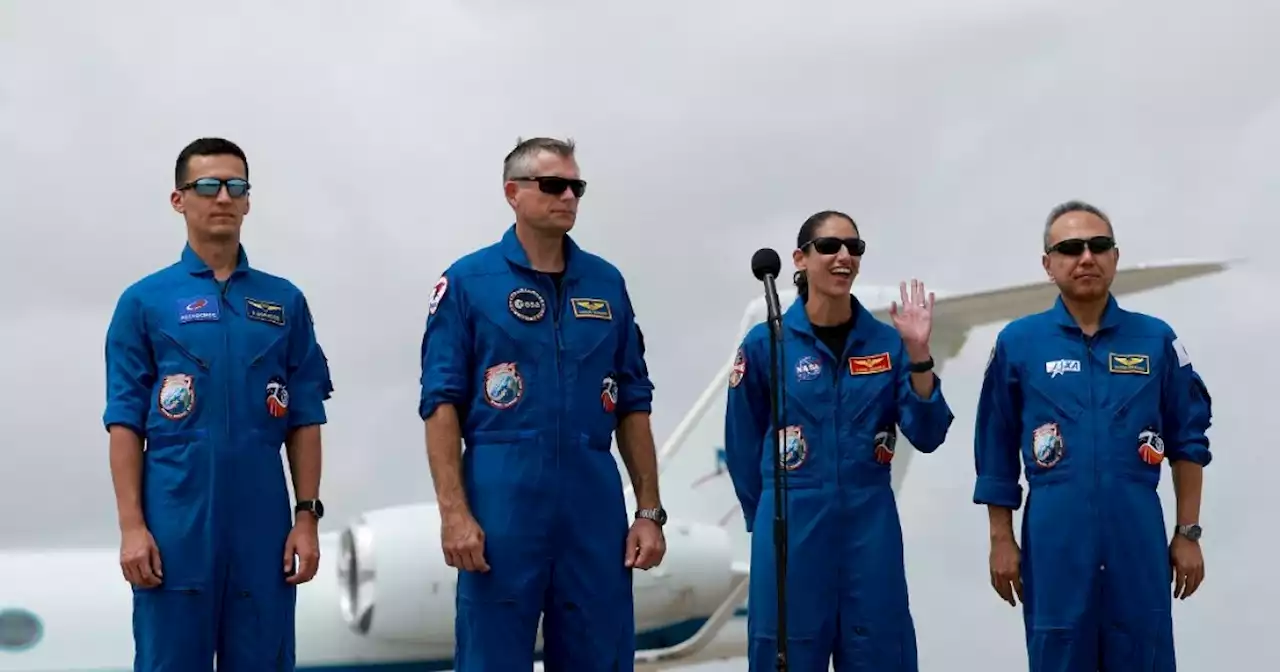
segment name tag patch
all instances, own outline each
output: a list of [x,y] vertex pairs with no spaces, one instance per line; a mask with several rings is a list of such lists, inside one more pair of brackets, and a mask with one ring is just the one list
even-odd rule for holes
[[1112,373],[1122,373],[1148,375],[1150,374],[1150,365],[1149,356],[1145,355],[1128,355],[1111,353],[1109,356],[1109,371]]
[[251,298],[246,298],[246,315],[248,319],[263,322],[277,326],[285,326],[285,316],[283,307],[277,303]]
[[218,321],[220,317],[218,298],[214,295],[205,295],[178,301],[178,317],[180,325],[192,322],[209,321]]
[[891,370],[891,360],[889,352],[885,352],[877,355],[853,357],[848,359],[850,375],[866,375],[886,372]]
[[574,316],[576,319],[595,319],[612,320],[610,304],[606,300],[587,298],[571,298],[571,304]]

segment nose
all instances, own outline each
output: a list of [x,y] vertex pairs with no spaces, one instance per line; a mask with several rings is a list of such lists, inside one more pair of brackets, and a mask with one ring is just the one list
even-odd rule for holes
[[219,202],[229,202],[233,200],[230,195],[228,186],[225,184],[219,186],[219,190],[214,199]]

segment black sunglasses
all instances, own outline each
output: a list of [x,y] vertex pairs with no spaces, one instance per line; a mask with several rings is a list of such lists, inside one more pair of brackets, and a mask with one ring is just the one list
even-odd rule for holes
[[820,237],[811,240],[801,248],[812,246],[814,250],[820,254],[827,255],[836,255],[842,246],[846,248],[852,256],[859,257],[865,253],[865,240],[855,237],[846,238],[832,237]]
[[587,185],[586,181],[579,179],[573,179],[555,176],[538,176],[534,177],[524,177],[510,178],[514,181],[536,182],[541,192],[558,196],[563,194],[566,189],[571,190],[575,197],[580,198],[584,195]]
[[250,186],[248,181],[238,178],[222,179],[210,177],[205,177],[187,183],[178,188],[182,190],[194,190],[198,195],[209,197],[216,196],[225,184],[229,197],[238,199],[248,193]]
[[1082,255],[1086,247],[1093,255],[1098,255],[1114,249],[1116,245],[1114,239],[1108,236],[1095,236],[1087,239],[1073,238],[1063,240],[1047,249],[1048,253],[1057,252],[1066,256],[1074,257]]

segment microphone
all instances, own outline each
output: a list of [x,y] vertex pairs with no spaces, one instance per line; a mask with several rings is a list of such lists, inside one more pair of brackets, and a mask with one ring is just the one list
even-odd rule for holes
[[782,359],[782,344],[781,315],[775,280],[781,269],[781,260],[777,252],[770,248],[762,248],[753,254],[751,261],[753,275],[764,283],[770,339],[770,364],[769,371],[772,419],[772,437],[774,453],[773,477],[774,483],[774,514],[773,527],[777,600],[777,646],[776,669],[780,672],[786,672],[788,668],[786,579],[788,550],[786,500],[783,493],[787,489],[783,447],[784,439],[785,396],[781,390],[782,378],[779,370]]

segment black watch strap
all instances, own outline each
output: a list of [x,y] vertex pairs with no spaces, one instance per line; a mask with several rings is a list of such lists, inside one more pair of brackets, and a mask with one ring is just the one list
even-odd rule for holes
[[304,500],[298,501],[295,507],[295,513],[301,513],[305,512],[310,513],[318,520],[323,518],[324,514],[324,505],[319,499],[314,500]]
[[934,361],[931,355],[928,359],[922,362],[910,362],[908,368],[911,373],[924,373],[930,371],[934,368]]

